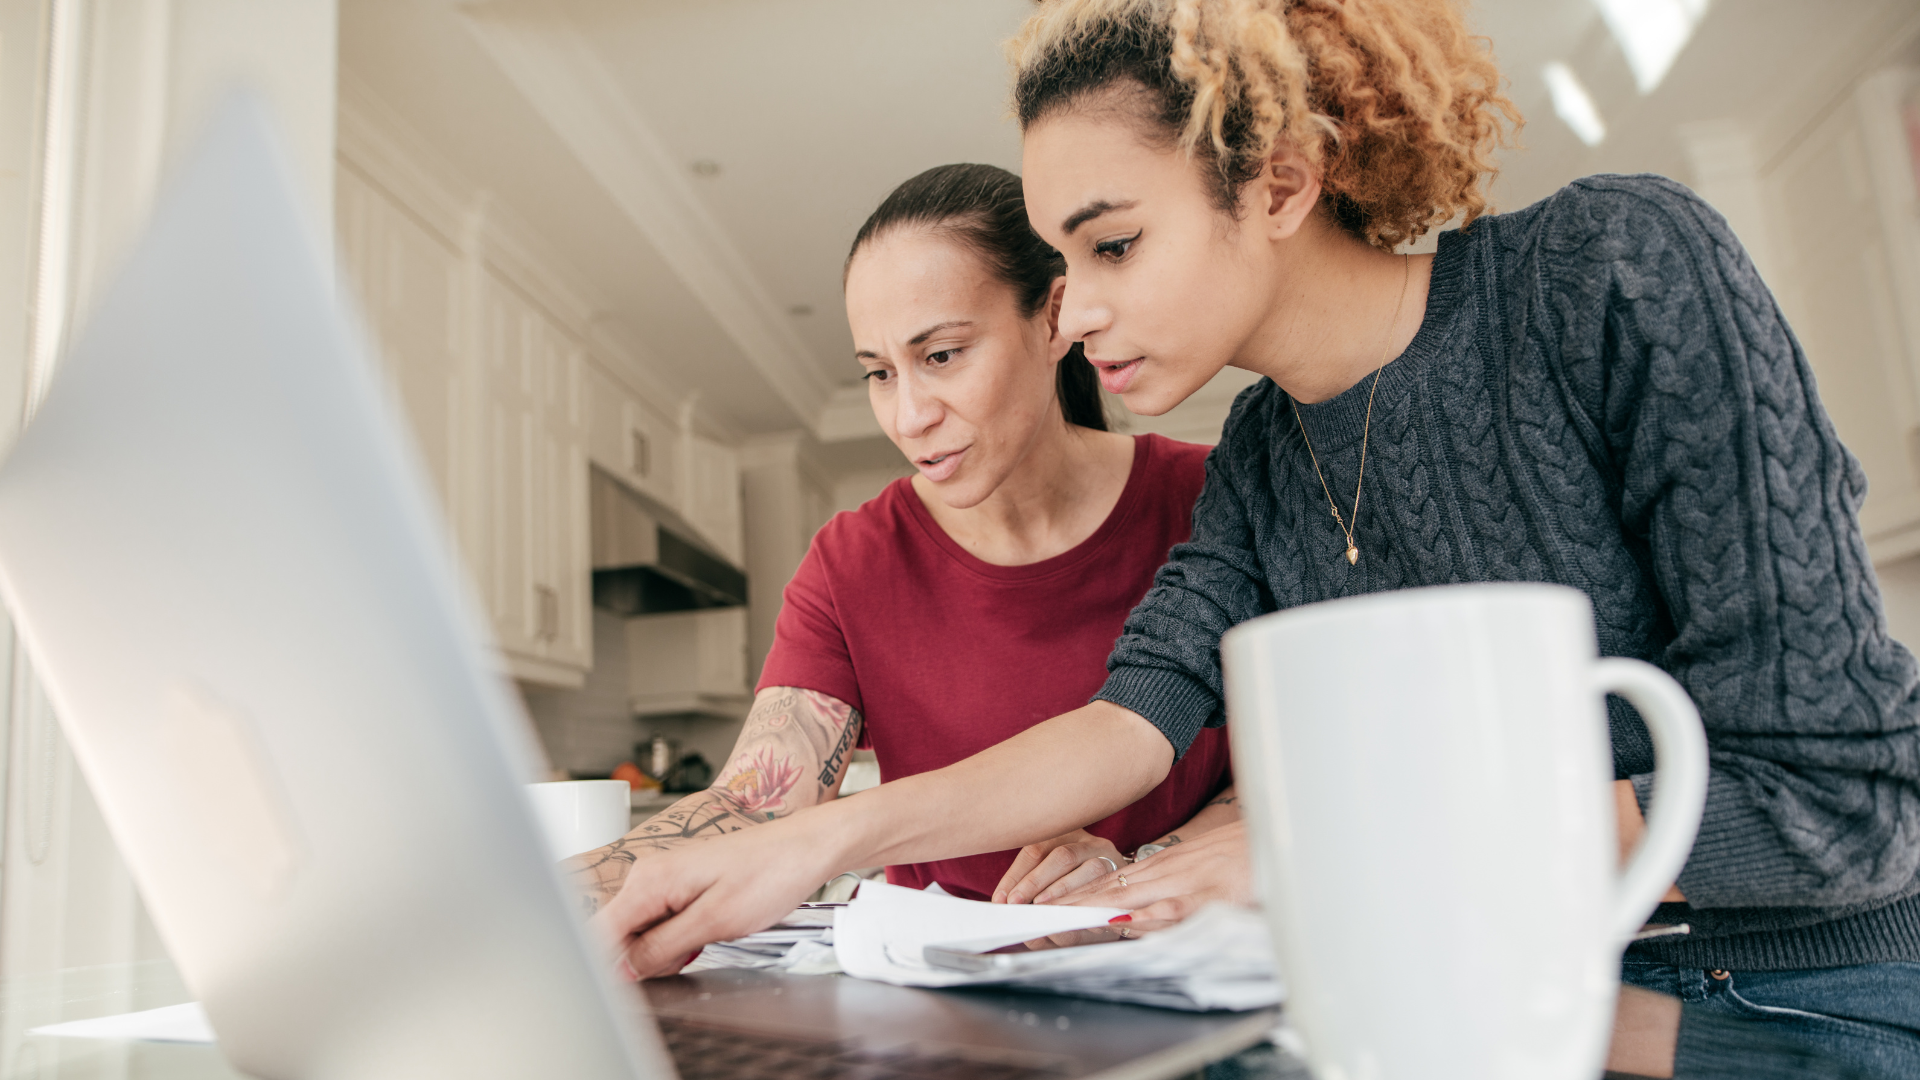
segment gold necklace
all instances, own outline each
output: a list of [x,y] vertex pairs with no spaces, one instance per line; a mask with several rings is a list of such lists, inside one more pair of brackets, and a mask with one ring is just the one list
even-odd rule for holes
[[[1352,514],[1354,525],[1350,525],[1335,503],[1298,409],[1297,401],[1293,402],[1293,410],[1316,473],[1320,481],[1337,525],[1348,543],[1344,553],[1350,565],[1356,565],[1360,554],[1354,535],[1362,491],[1372,408],[1380,376],[1392,358],[1390,354],[1384,356],[1381,365],[1376,370],[1369,394],[1363,427],[1363,435],[1358,476]],[[1403,286],[1387,331],[1388,349],[1401,313],[1410,278],[1410,253],[1403,256]]]

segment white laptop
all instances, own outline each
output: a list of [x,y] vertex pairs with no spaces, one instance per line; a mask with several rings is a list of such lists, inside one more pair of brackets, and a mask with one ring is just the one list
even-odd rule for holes
[[[301,219],[260,105],[238,96],[222,106],[201,146],[164,192],[150,228],[60,370],[43,405],[0,468],[0,588],[165,944],[239,1070],[273,1080],[657,1079],[676,1075],[644,997],[592,953],[545,851],[523,791],[539,754],[456,571],[424,477],[378,384],[365,340],[339,313],[325,251]],[[1172,1075],[1257,1040],[1271,1015],[1189,1016],[1088,1001],[1038,1007],[1015,995],[951,996],[844,980],[713,973],[650,987],[686,1077],[737,1075],[749,1046],[812,1075],[1138,1078]]]
[[94,311],[39,411],[0,469],[0,587],[162,937],[237,1067],[258,1076],[414,1080],[434,1076],[623,1078],[673,1075],[651,1026],[622,1021],[638,994],[619,1005],[576,926],[520,791],[533,769],[528,729],[484,642],[423,477],[377,381],[364,339],[338,314],[328,260],[288,195],[292,189],[259,104],[238,96],[223,105],[200,147],[162,194],[151,228]]

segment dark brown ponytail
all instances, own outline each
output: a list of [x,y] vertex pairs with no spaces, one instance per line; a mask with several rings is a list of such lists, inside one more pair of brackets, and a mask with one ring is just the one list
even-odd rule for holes
[[[1048,302],[1054,282],[1065,272],[1063,257],[1034,232],[1027,218],[1020,178],[1004,169],[985,164],[953,164],[930,169],[901,184],[877,208],[855,236],[847,263],[873,238],[896,227],[917,226],[938,230],[971,248],[1000,280],[1013,289],[1020,314],[1031,319]],[[1056,367],[1056,395],[1067,423],[1102,431],[1108,430],[1097,377],[1076,341]]]

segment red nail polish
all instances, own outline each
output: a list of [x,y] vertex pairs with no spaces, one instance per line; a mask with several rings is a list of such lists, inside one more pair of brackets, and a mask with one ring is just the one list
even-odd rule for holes
[[1132,918],[1131,913],[1117,916],[1109,920],[1110,924],[1117,923],[1130,922]]
[[700,949],[697,949],[687,957],[681,966],[683,968],[695,961],[701,954],[704,950],[704,946]]

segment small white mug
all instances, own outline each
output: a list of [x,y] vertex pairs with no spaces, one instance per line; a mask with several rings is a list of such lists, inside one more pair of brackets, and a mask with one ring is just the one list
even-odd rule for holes
[[527,784],[526,791],[552,858],[557,861],[610,843],[629,831],[631,814],[631,787],[626,780],[584,780]]
[[[1486,584],[1417,589],[1310,605],[1251,620],[1226,634],[1221,645],[1235,774],[1247,810],[1255,872],[1289,994],[1288,1013],[1321,1080],[1589,1080],[1603,1071],[1622,951],[1683,866],[1697,829],[1706,790],[1706,744],[1696,711],[1682,688],[1660,669],[1635,660],[1598,657],[1591,604],[1580,591],[1550,584]],[[1654,737],[1658,770],[1646,837],[1624,873],[1619,870],[1611,751],[1604,702],[1612,692],[1634,704]]]

